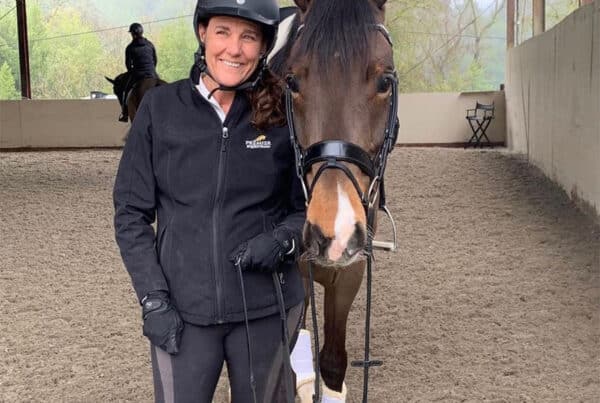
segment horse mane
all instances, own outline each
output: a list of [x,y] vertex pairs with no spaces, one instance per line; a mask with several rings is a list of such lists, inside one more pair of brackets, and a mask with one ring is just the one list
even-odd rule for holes
[[378,23],[372,4],[369,0],[313,0],[304,20],[304,24],[299,33],[297,40],[298,57],[306,56],[313,59],[321,71],[327,74],[339,74],[340,70],[347,71],[358,61],[368,60],[370,53],[369,36],[373,33],[372,26]]

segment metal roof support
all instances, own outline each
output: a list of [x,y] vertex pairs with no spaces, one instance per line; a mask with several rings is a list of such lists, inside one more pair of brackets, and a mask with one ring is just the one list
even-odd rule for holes
[[516,0],[507,0],[507,19],[506,17],[507,25],[507,48],[512,48],[515,44],[515,12]]
[[533,0],[533,36],[536,36],[545,32],[545,0]]
[[23,98],[31,99],[30,71],[29,64],[29,58],[28,39],[27,28],[26,5],[26,0],[16,0],[17,20],[20,62],[21,92]]

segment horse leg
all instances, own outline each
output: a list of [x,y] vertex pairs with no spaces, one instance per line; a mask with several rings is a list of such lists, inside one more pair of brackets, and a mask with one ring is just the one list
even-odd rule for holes
[[[345,402],[345,386],[344,382],[347,366],[347,352],[345,347],[347,318],[356,295],[360,287],[364,273],[365,262],[357,262],[346,268],[335,271],[330,282],[325,283],[324,312],[325,319],[324,328],[324,345],[319,355],[321,374],[325,385],[324,389],[324,401],[339,402]],[[325,400],[329,396],[331,400]]]
[[295,386],[296,394],[301,403],[312,403],[315,389],[315,374],[313,362],[313,357],[312,344],[310,332],[306,329],[307,312],[310,302],[310,285],[308,275],[308,268],[306,262],[299,261],[300,269],[303,274],[303,283],[305,292],[304,305],[304,313],[300,332],[297,340],[291,355],[291,361],[295,376]]

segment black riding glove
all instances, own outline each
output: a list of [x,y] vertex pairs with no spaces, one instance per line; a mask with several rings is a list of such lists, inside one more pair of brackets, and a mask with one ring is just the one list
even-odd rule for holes
[[181,338],[181,333],[183,329],[183,322],[179,314],[175,308],[170,302],[168,294],[164,291],[154,291],[147,294],[142,300],[143,312],[143,333],[150,341],[154,345],[162,349],[170,354],[177,354],[179,350],[179,346]]
[[287,259],[293,259],[297,250],[296,242],[290,232],[284,228],[280,227],[271,232],[262,233],[238,246],[230,256],[230,260],[235,264],[240,266],[242,270],[249,270],[268,273],[279,270],[283,262]]

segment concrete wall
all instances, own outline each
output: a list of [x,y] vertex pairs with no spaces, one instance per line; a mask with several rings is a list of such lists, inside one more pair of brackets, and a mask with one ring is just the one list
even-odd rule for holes
[[[119,111],[117,100],[44,100],[0,101],[0,149],[21,148],[109,147],[122,145],[121,140],[129,126],[115,121]],[[482,103],[496,102],[495,118],[488,129],[490,140],[497,143],[505,143],[505,104],[503,92],[474,92],[472,93],[437,93],[403,94],[399,96],[399,115],[401,124],[398,143],[407,145],[436,144],[442,145],[461,144],[468,141],[472,133],[465,118],[466,108],[474,108],[476,100]]]
[[17,148],[56,148],[79,147],[114,147],[122,145],[122,139],[125,135],[130,125],[116,121],[120,110],[117,100],[95,100],[42,100],[0,101],[0,148],[4,149]]
[[507,146],[513,150],[527,154],[530,161],[539,167],[551,178],[557,182],[575,199],[600,214],[600,0],[596,0],[593,4],[580,8],[551,30],[524,43],[508,52],[506,92],[507,113]]
[[495,102],[495,118],[491,123],[486,133],[493,143],[505,143],[506,119],[504,92],[498,91],[489,92],[435,93],[423,93],[403,94],[399,95],[399,109],[400,129],[398,139],[399,144],[404,145],[437,144],[441,145],[462,144],[470,139],[472,132],[465,118],[467,109],[474,108],[477,101],[488,104]]

